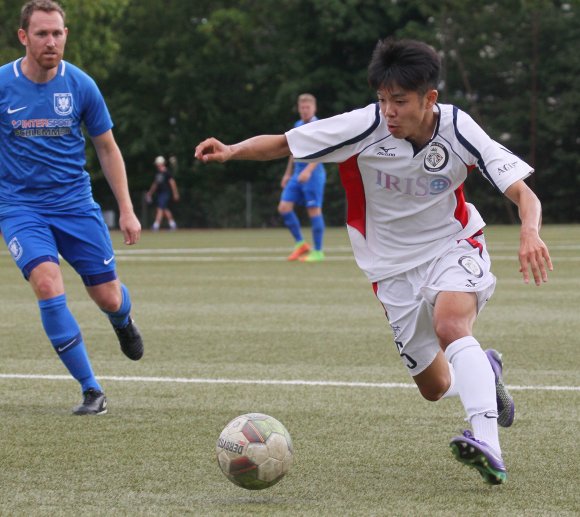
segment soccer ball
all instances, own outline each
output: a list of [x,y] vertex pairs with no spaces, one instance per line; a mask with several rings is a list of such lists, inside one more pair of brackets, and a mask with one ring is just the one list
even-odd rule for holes
[[216,451],[218,463],[222,471],[230,481],[239,486],[251,490],[258,490],[270,487],[279,482],[289,470],[293,460],[293,447],[290,435],[282,423],[270,416],[259,413],[250,413],[239,416],[228,423],[220,435],[216,445]]

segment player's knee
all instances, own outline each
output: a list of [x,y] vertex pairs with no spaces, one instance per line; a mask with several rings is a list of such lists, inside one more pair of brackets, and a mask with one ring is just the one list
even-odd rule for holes
[[449,387],[444,388],[443,386],[436,385],[438,386],[419,386],[419,390],[424,399],[429,400],[427,401],[435,402],[441,399]]
[[435,333],[439,341],[443,346],[451,343],[456,340],[469,334],[470,330],[466,326],[462,320],[446,319],[439,319],[434,324]]
[[278,206],[278,213],[282,215],[284,215],[292,211],[292,208],[285,204],[281,203]]
[[114,294],[110,294],[102,299],[97,301],[97,303],[101,309],[107,312],[116,312],[120,309],[122,302],[122,298],[120,294],[118,295]]
[[57,283],[51,278],[45,277],[37,280],[34,285],[34,290],[38,298],[44,300],[52,298],[60,294],[60,289],[57,288]]

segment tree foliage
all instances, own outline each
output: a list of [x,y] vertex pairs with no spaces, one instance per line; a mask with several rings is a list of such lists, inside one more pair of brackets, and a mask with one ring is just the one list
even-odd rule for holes
[[[116,125],[115,134],[124,153],[136,204],[153,179],[152,161],[157,154],[175,155],[179,164],[177,179],[184,197],[176,212],[182,225],[207,226],[242,226],[246,223],[245,198],[249,184],[254,192],[252,220],[255,225],[279,224],[276,209],[284,161],[201,166],[193,161],[194,144],[211,135],[230,143],[260,133],[278,133],[289,129],[297,118],[295,103],[297,94],[307,91],[319,98],[319,116],[326,117],[374,102],[375,94],[366,84],[366,67],[377,40],[390,36],[419,38],[433,45],[442,55],[444,67],[439,100],[455,104],[469,112],[491,136],[533,164],[538,171],[529,181],[544,203],[546,221],[579,221],[580,209],[571,193],[578,191],[580,88],[580,1],[542,0],[493,1],[457,0],[235,0],[93,0],[65,0],[70,31],[66,57],[95,77],[106,97]],[[475,173],[466,184],[468,197],[476,202],[489,222],[510,222],[516,217],[503,198]],[[0,0],[0,56],[6,62],[23,54],[15,35],[22,0]],[[335,168],[331,165],[324,209],[329,224],[343,224],[344,202]],[[105,207],[115,205],[92,153],[88,168],[93,172],[96,195]]]

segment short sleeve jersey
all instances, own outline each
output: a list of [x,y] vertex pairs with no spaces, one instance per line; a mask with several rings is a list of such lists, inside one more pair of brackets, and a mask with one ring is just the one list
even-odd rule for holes
[[364,108],[295,128],[286,133],[291,153],[300,161],[340,162],[339,170],[347,198],[347,228],[357,263],[372,283],[412,269],[435,258],[457,240],[468,238],[486,225],[475,207],[464,200],[463,185],[469,172],[477,168],[501,193],[518,180],[525,178],[534,172],[530,166],[503,146],[493,140],[465,113],[453,105],[436,104],[433,110],[439,114],[433,136],[426,146],[417,151],[406,139],[396,139],[389,131],[377,102]]
[[155,182],[157,186],[157,193],[160,194],[170,193],[171,191],[170,180],[174,178],[168,169],[166,172],[157,172],[155,175]]
[[111,129],[113,124],[102,95],[94,81],[85,73],[70,63],[62,61],[54,78],[46,83],[34,83],[23,75],[20,59],[0,67],[0,214],[11,211],[16,207],[23,206],[38,210],[51,209],[67,209],[93,202],[89,175],[85,169],[85,140],[82,130],[83,122],[90,136],[97,136]]
[[[296,177],[307,167],[308,163],[303,161],[300,161],[294,158],[293,176]],[[324,166],[320,162],[312,172],[313,176],[317,174],[325,174],[326,172]],[[317,116],[313,116],[309,121],[305,122],[301,119],[297,121],[294,125],[295,128],[300,127],[308,123],[313,122],[318,120]]]

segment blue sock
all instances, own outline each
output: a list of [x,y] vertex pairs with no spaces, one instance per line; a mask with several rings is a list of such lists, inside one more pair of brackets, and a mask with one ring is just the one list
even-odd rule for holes
[[323,215],[318,215],[310,218],[312,230],[313,241],[314,245],[314,249],[320,251],[322,250],[324,232],[325,230],[325,225]]
[[56,297],[38,302],[43,326],[47,335],[59,357],[73,377],[80,383],[83,392],[90,388],[103,391],[95,377],[88,357],[79,326],[67,306],[65,294]]
[[299,220],[294,211],[293,211],[282,214],[282,218],[286,226],[287,226],[295,240],[297,242],[303,241],[303,238],[300,226]]
[[122,302],[120,308],[115,312],[111,312],[103,311],[108,317],[112,325],[117,328],[122,328],[126,326],[129,321],[129,317],[132,305],[130,296],[129,291],[125,285],[121,283]]

